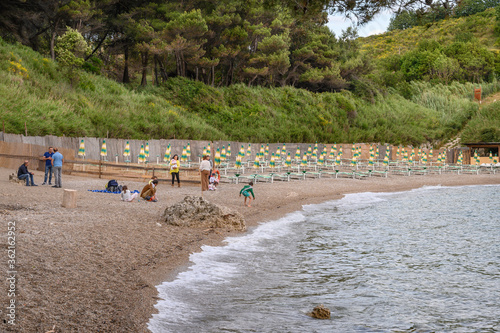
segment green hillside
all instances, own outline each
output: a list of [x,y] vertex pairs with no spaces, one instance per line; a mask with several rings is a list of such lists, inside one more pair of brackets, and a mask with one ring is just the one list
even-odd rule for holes
[[[260,142],[386,142],[394,144],[420,144],[429,142],[437,145],[459,133],[467,123],[478,116],[478,104],[472,101],[473,85],[469,83],[448,85],[412,82],[404,85],[404,89],[389,88],[384,92],[376,93],[370,101],[347,91],[335,93],[317,93],[290,87],[276,88],[250,87],[240,84],[219,88],[215,88],[184,78],[171,78],[162,86],[149,86],[145,88],[132,88],[101,76],[80,71],[78,82],[69,79],[59,65],[27,47],[0,41],[0,116],[8,133],[23,133],[26,121],[29,135],[104,136],[135,139],[174,138],[217,140],[221,139]],[[500,116],[492,120],[475,122],[474,126],[500,129]],[[482,85],[486,95],[500,90],[500,85],[495,81]],[[483,128],[469,130],[471,137],[482,132]],[[491,137],[491,131],[485,133]]]
[[417,44],[424,39],[435,40],[444,46],[448,45],[458,40],[463,41],[475,39],[482,45],[492,51],[498,52],[499,47],[495,33],[496,18],[495,9],[492,8],[480,13],[465,17],[444,19],[434,23],[429,23],[423,26],[417,26],[409,29],[392,31],[359,39],[362,51],[370,54],[380,59],[397,54],[403,54],[416,48]]

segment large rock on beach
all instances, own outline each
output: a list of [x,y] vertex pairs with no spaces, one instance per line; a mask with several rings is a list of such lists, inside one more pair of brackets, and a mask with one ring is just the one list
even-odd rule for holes
[[246,226],[244,218],[240,213],[233,211],[226,207],[214,204],[201,197],[193,196],[186,196],[183,201],[166,208],[162,216],[162,221],[168,224],[178,226],[183,226],[199,228],[221,228],[242,231],[246,230]]
[[308,315],[314,318],[321,319],[330,319],[330,310],[323,305],[319,305],[315,307],[312,312],[308,313]]

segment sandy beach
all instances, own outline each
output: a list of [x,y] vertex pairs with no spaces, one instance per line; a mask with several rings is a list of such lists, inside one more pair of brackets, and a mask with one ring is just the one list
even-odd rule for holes
[[[8,181],[8,175],[15,170],[0,168],[0,183],[4,191],[0,192],[1,245],[3,249],[0,264],[4,289],[0,294],[0,332],[147,332],[147,322],[156,310],[154,306],[158,299],[155,286],[166,280],[175,278],[176,273],[187,268],[190,253],[200,251],[201,245],[219,245],[225,237],[238,235],[234,232],[166,226],[160,223],[160,216],[165,208],[181,200],[187,195],[200,195],[200,187],[186,184],[179,188],[161,181],[158,188],[159,202],[121,202],[118,194],[96,193],[87,190],[104,189],[108,179],[91,178],[63,175],[62,188],[78,190],[78,208],[71,209],[61,208],[63,189],[42,186],[43,172],[35,172],[35,181],[39,187],[27,187]],[[242,184],[221,184],[217,191],[206,192],[204,197],[210,201],[237,210],[243,214],[250,230],[260,223],[276,219],[294,211],[300,210],[302,206],[337,199],[348,193],[394,191],[403,191],[433,185],[452,186],[486,184],[500,184],[500,174],[465,175],[445,174],[443,175],[374,177],[361,180],[345,179],[321,179],[287,182],[259,183],[254,186],[256,198],[251,208],[243,207],[243,199],[237,196]],[[15,297],[8,296],[12,280],[8,280],[8,226],[15,226]],[[8,305],[15,298],[15,325],[8,324]],[[142,189],[145,183],[118,180],[132,189]]]

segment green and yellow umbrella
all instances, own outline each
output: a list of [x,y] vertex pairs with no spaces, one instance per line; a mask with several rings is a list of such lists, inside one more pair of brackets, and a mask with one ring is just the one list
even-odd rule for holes
[[329,157],[332,161],[333,159],[334,161],[335,155],[336,148],[335,150],[333,145],[330,150]]
[[457,160],[457,164],[462,165],[463,161],[463,155],[461,150],[460,149],[459,155]]
[[301,156],[300,147],[297,147],[296,153],[295,154],[295,158],[297,161],[300,160]]
[[208,151],[205,145],[203,148],[202,155],[204,156],[208,155]]
[[235,164],[235,167],[238,169],[242,167],[241,158],[240,156],[237,156]]
[[492,150],[491,152],[490,150],[489,157],[490,164],[492,164],[493,160]]
[[287,153],[287,156],[285,162],[285,166],[287,167],[291,167],[291,154],[289,153]]
[[429,154],[429,160],[432,161],[433,157],[433,149],[430,149]]
[[339,151],[339,155],[338,153],[335,160],[335,165],[339,166],[341,163],[341,151]]
[[211,155],[211,144],[209,141],[207,148],[207,155]]
[[368,161],[368,165],[371,167],[373,167],[374,163],[374,157],[371,151],[370,156]]
[[107,156],[107,152],[106,143],[104,139],[101,147],[100,156]]
[[239,151],[238,156],[241,158],[245,157],[245,154],[244,145],[242,145]]
[[281,151],[280,147],[278,147],[275,155],[276,158],[279,159],[281,158]]
[[283,147],[282,147],[281,152],[285,157],[287,153],[286,149],[286,145],[287,144],[283,143]]
[[246,155],[249,156],[251,156],[251,144],[248,144]]
[[127,157],[130,156],[130,146],[129,141],[126,141],[126,145],[124,151],[123,156]]
[[327,154],[327,149],[326,145],[325,145],[321,154],[323,158],[324,160]]
[[497,164],[498,162],[498,154],[495,154],[494,159],[494,164]]
[[317,162],[317,151],[315,148],[312,152],[311,158],[316,160]]
[[354,157],[356,156],[356,148],[354,142],[351,148],[351,156]]
[[259,154],[256,154],[256,156],[253,164],[253,168],[258,169],[260,167]]
[[140,163],[144,163],[145,161],[145,156],[144,145],[141,145],[140,154],[139,152],[138,162]]
[[223,146],[221,152],[221,157],[220,155],[221,161],[225,161],[226,159],[226,151],[225,146]]
[[269,154],[269,145],[267,142],[265,150],[265,156],[267,157]]
[[396,160],[399,160],[400,158],[400,146],[397,147],[396,156]]
[[357,156],[358,155],[354,154],[351,160],[351,166],[356,166],[357,162]]
[[428,160],[427,159],[427,155],[424,151],[422,154],[422,162],[424,165],[427,164]]
[[312,147],[310,144],[307,150],[307,154],[306,152],[308,158],[309,157],[312,155]]
[[340,144],[338,155],[336,155],[341,157],[339,158],[342,158],[343,152],[342,144],[341,146]]
[[390,152],[391,154],[390,147],[388,146],[386,147],[386,151],[385,155],[388,159],[389,161]]
[[265,153],[264,145],[262,144],[260,148],[259,154],[260,158],[264,159]]
[[276,164],[275,163],[275,155],[273,152],[271,155],[270,164],[268,165],[272,168],[275,168]]
[[186,146],[183,146],[183,148],[181,156],[181,161],[183,162],[187,162],[188,159],[187,154],[187,150]]
[[316,157],[318,153],[318,143],[316,140],[315,145],[313,151],[317,152],[316,153]]
[[150,143],[146,142],[145,151],[145,157],[148,158],[149,156],[149,144]]
[[375,158],[378,159],[379,155],[379,146],[377,145],[375,153]]
[[167,148],[166,148],[163,160],[166,162],[170,161],[171,155],[171,146],[172,145],[168,144]]
[[307,153],[304,153],[303,157],[302,158],[301,165],[303,166],[307,166]]
[[480,161],[477,153],[477,150],[475,150],[474,153],[473,158],[476,166],[477,165],[481,162]]
[[388,166],[389,162],[388,154],[386,154],[383,160],[383,164],[386,166]]
[[229,143],[227,148],[227,152],[226,153],[227,159],[230,159],[231,155],[231,144]]
[[321,154],[317,162],[318,165],[323,165],[324,163],[324,156],[325,155]]
[[215,154],[214,159],[214,163],[216,166],[220,165],[221,161],[221,157],[219,148],[217,148]]
[[190,158],[191,154],[191,147],[189,142],[188,141],[186,148],[186,154],[188,159]]
[[80,143],[79,149],[78,152],[78,156],[85,156],[85,144],[83,138]]

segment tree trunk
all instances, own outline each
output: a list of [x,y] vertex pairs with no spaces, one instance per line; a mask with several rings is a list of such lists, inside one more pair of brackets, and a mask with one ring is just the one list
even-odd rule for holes
[[147,84],[147,73],[148,57],[149,59],[148,53],[149,52],[145,51],[141,53],[142,61],[142,71],[141,86],[146,86]]
[[215,76],[215,66],[212,66],[211,70],[212,72],[211,77],[212,81],[211,84],[212,88],[214,86]]
[[162,79],[163,83],[164,82],[168,79],[168,76],[165,70],[163,62],[161,58],[159,56],[158,59],[160,70],[160,75]]
[[51,59],[54,60],[55,60],[55,41],[57,34],[57,28],[59,23],[59,19],[58,18],[54,24],[51,37],[50,43],[50,47]]
[[129,63],[129,54],[128,45],[125,45],[124,54],[124,69],[122,82],[125,83],[130,83],[129,70],[128,71]]
[[154,76],[155,80],[154,84],[157,86],[159,85],[158,76],[158,55],[155,54],[154,57]]

